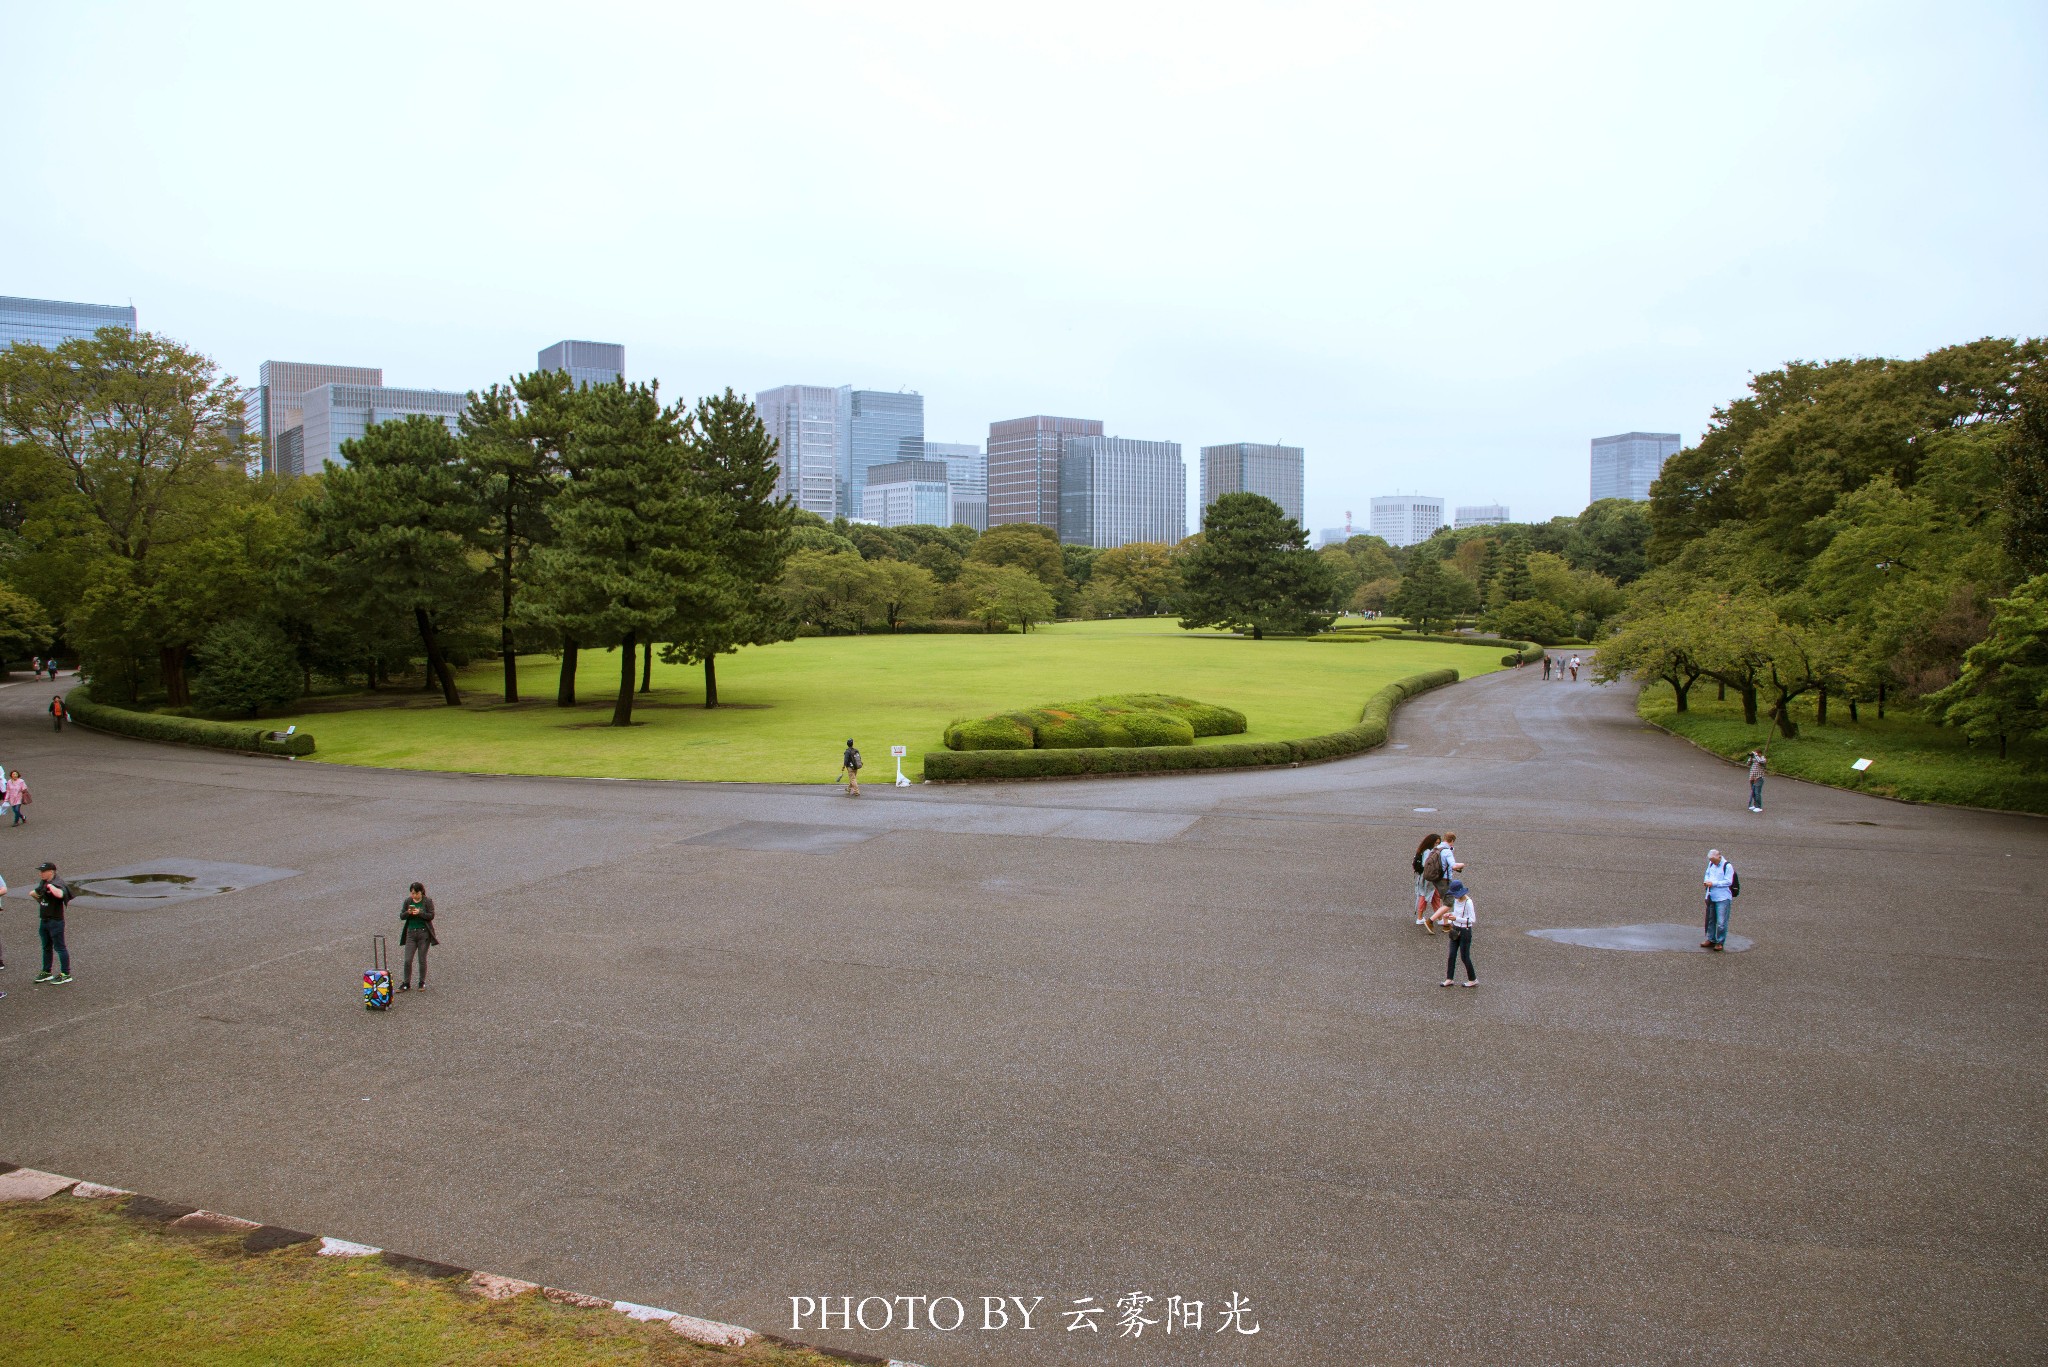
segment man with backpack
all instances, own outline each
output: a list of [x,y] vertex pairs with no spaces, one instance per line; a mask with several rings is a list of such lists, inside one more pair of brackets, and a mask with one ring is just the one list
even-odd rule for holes
[[1706,938],[1701,943],[1702,948],[1717,952],[1724,950],[1733,898],[1739,895],[1739,878],[1731,863],[1724,858],[1717,848],[1709,851],[1704,878],[1706,904],[1705,927]]
[[1446,832],[1441,842],[1429,850],[1423,859],[1423,876],[1434,888],[1436,905],[1439,911],[1450,906],[1454,900],[1451,889],[1454,876],[1466,866],[1456,860],[1454,845],[1458,833]]
[[863,765],[862,757],[852,738],[848,738],[842,758],[841,774],[845,777],[847,785],[847,794],[851,796],[859,796],[859,772]]

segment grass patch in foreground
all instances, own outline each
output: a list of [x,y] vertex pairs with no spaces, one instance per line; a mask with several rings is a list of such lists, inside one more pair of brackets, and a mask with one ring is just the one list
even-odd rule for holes
[[1399,678],[1447,666],[1468,677],[1499,668],[1499,649],[1424,642],[1350,644],[1341,649],[1309,640],[1249,641],[1211,632],[1182,632],[1171,618],[1057,624],[1022,634],[880,635],[800,639],[720,657],[720,709],[703,710],[701,667],[655,665],[653,693],[639,697],[631,729],[607,727],[619,675],[616,652],[584,652],[579,670],[579,707],[554,707],[557,661],[541,655],[521,659],[521,705],[498,703],[499,665],[488,662],[463,673],[464,707],[447,709],[436,696],[408,689],[327,701],[268,723],[280,729],[294,723],[317,739],[314,762],[497,773],[824,784],[831,781],[847,736],[863,748],[870,783],[894,778],[888,746],[906,744],[905,774],[920,779],[924,752],[943,749],[942,733],[952,722],[1061,700],[1130,693],[1168,693],[1245,712],[1249,728],[1243,735],[1199,738],[1197,744],[1275,741],[1323,735],[1355,725],[1369,697]]
[[744,1349],[712,1349],[687,1341],[663,1326],[633,1322],[617,1312],[560,1305],[531,1293],[495,1303],[454,1289],[460,1282],[439,1282],[401,1272],[374,1258],[327,1258],[314,1254],[317,1242],[254,1255],[243,1252],[238,1237],[190,1234],[118,1214],[118,1201],[59,1198],[0,1205],[0,1283],[7,1299],[0,1315],[0,1361],[46,1366],[178,1363],[246,1367],[347,1362],[505,1364],[581,1367],[585,1364],[663,1364],[669,1367],[710,1367],[714,1364],[770,1364],[774,1367],[836,1367],[838,1360],[761,1341]]
[[[2048,745],[2013,746],[2003,761],[1989,747],[1969,745],[1960,730],[1935,726],[1914,712],[1894,706],[1882,721],[1869,704],[1862,707],[1861,721],[1850,722],[1846,705],[1832,699],[1828,726],[1818,725],[1812,699],[1795,700],[1792,711],[1801,733],[1791,740],[1780,736],[1761,710],[1757,725],[1745,724],[1738,698],[1716,701],[1711,681],[1692,688],[1687,713],[1676,713],[1670,685],[1660,682],[1645,685],[1636,704],[1640,716],[1727,758],[1742,759],[1753,748],[1765,748],[1771,773],[1904,800],[2048,813]],[[1849,767],[1858,758],[1871,758],[1873,767],[1861,776]]]

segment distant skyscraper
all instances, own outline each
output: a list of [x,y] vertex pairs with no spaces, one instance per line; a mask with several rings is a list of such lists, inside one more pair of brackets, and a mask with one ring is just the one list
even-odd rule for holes
[[[312,389],[328,384],[375,387],[383,384],[382,368],[267,361],[259,366],[259,384],[244,393],[247,426],[260,443],[260,467],[265,474],[301,475],[309,472],[303,463],[303,436],[289,437],[303,423],[303,396]],[[310,473],[317,473],[320,467],[316,464]]]
[[1202,514],[1224,493],[1247,492],[1264,496],[1280,506],[1287,516],[1300,525],[1303,518],[1304,448],[1250,443],[1234,443],[1202,447]]
[[1348,541],[1353,535],[1367,534],[1363,528],[1358,528],[1353,525],[1351,513],[1348,509],[1345,514],[1346,522],[1340,527],[1323,529],[1318,535],[1318,546],[1341,545]]
[[1508,506],[1498,504],[1459,506],[1454,511],[1454,527],[1459,529],[1476,526],[1505,524],[1510,520]]
[[947,467],[944,461],[919,459],[879,464],[869,467],[863,489],[862,518],[886,528],[918,524],[947,525],[951,520],[951,493]]
[[548,347],[538,354],[538,368],[543,371],[566,371],[576,388],[613,383],[623,377],[624,361],[623,345],[588,341],[565,340]]
[[1093,420],[1039,415],[991,423],[987,454],[988,526],[992,528],[1013,523],[1036,523],[1057,529],[1060,525],[1061,497],[1060,457],[1065,436],[1102,436],[1103,423]]
[[416,415],[434,416],[453,432],[468,404],[468,396],[461,392],[386,387],[379,385],[325,383],[307,391],[301,396],[303,421],[298,439],[302,444],[298,457],[301,473],[317,474],[328,465],[345,464],[341,449],[345,442],[361,437],[370,425]]
[[1093,435],[1063,437],[1059,467],[1059,537],[1063,543],[1107,549],[1138,541],[1176,543],[1186,536],[1187,474],[1179,443]]
[[982,448],[976,444],[934,442],[927,440],[924,446],[925,459],[943,461],[947,467],[951,498],[951,509],[948,521],[986,531],[988,524],[987,468]]
[[65,340],[91,337],[100,328],[114,325],[133,333],[137,325],[137,312],[132,306],[111,306],[18,297],[0,296],[0,351],[25,343],[50,348]]
[[831,521],[845,510],[842,499],[851,419],[852,388],[786,385],[756,393],[754,402],[765,427],[778,443],[778,462],[782,471],[776,494],[791,497],[797,506]]
[[873,466],[924,458],[924,407],[920,393],[854,390],[849,401],[844,506],[850,511],[862,508],[868,470]]
[[1680,434],[1629,432],[1591,440],[1590,501],[1614,498],[1644,501],[1649,498],[1650,488],[1665,461],[1682,447]]
[[1370,498],[1370,531],[1396,547],[1416,544],[1427,539],[1443,525],[1445,504],[1441,497],[1415,496],[1387,496]]

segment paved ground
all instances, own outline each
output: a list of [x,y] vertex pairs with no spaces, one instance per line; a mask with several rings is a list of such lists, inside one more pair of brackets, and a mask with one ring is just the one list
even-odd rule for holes
[[[226,757],[78,732],[50,735],[31,685],[0,690],[0,757],[33,780],[31,824],[0,832],[9,966],[0,983],[0,1158],[460,1263],[787,1333],[792,1295],[1046,1296],[1034,1332],[803,1332],[803,1338],[946,1366],[982,1362],[2021,1362],[2048,1356],[2043,1149],[2048,825],[2032,819],[1914,807],[1776,780],[1752,817],[1740,772],[1638,724],[1622,691],[1542,682],[1526,669],[1425,696],[1399,716],[1395,750],[1280,774],[835,792],[399,774]],[[31,988],[33,913],[21,891],[44,856],[79,874],[182,856],[298,869],[299,876],[204,901],[74,912],[75,985]],[[1692,921],[1706,846],[1729,850],[1744,876],[1734,927],[1758,943],[1744,955],[1609,952],[1529,938],[1528,928]],[[1480,913],[1478,991],[1439,989],[1442,944],[1411,925],[1408,857],[1421,829],[1460,828]],[[442,909],[433,991],[381,1017],[360,1010],[354,981],[410,878],[425,879]],[[1067,1332],[1054,1310],[1135,1291],[1204,1299],[1208,1329],[1233,1291],[1252,1300],[1258,1336]]]

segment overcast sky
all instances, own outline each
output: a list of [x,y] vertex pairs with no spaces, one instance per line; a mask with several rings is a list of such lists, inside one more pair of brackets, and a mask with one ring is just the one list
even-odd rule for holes
[[142,324],[200,348],[247,382],[265,358],[383,366],[387,383],[465,390],[531,367],[538,348],[566,336],[624,343],[629,373],[685,395],[796,382],[922,391],[930,440],[985,441],[989,421],[1039,412],[1101,418],[1113,435],[1181,441],[1194,482],[1200,445],[1250,439],[1306,446],[1308,523],[1332,527],[1376,494],[1422,491],[1543,519],[1586,503],[1589,437],[1639,428],[1696,435],[1750,374],[1794,358],[1911,354],[1974,337],[2048,332],[2048,4],[1204,5],[445,4],[184,6],[0,1],[4,102],[0,293],[137,305]]

